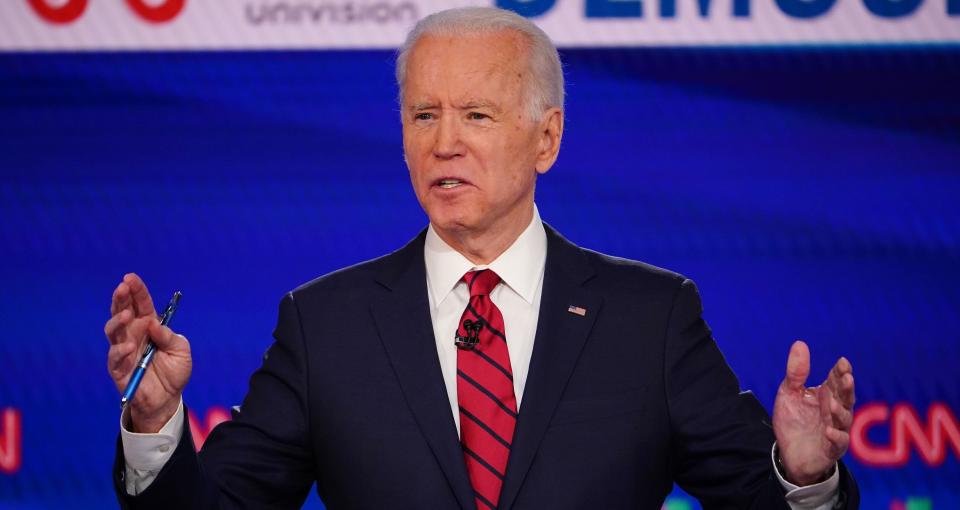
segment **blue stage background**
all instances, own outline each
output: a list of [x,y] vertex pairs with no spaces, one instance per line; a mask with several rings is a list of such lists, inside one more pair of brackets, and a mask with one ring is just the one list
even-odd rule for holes
[[[107,345],[102,333],[112,289],[128,270],[141,273],[160,302],[178,288],[185,294],[174,327],[191,339],[196,367],[185,398],[197,411],[238,404],[270,338],[282,293],[313,277],[394,250],[415,235],[427,222],[412,193],[403,161],[390,51],[0,54],[0,325],[0,408],[20,412],[22,461],[13,472],[0,472],[0,510],[113,508],[110,469],[118,425],[117,394],[105,370]],[[537,201],[542,217],[577,244],[681,271],[699,283],[708,322],[741,381],[770,409],[791,341],[801,337],[811,344],[816,381],[841,354],[854,362],[859,403],[909,404],[925,423],[928,406],[938,401],[960,412],[960,187],[960,50],[952,47],[807,48],[783,49],[603,49],[562,51],[568,80],[567,125],[559,162],[538,184]],[[923,462],[914,448],[903,467],[871,467],[848,455],[867,509],[960,509],[960,444],[946,442],[943,464]],[[873,444],[889,445],[891,429],[882,423],[869,432]],[[667,503],[672,510],[692,507],[682,493]]]

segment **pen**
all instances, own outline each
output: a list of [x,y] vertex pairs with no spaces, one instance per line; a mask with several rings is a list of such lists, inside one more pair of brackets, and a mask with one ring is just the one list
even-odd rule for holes
[[[120,402],[123,409],[133,398],[147,368],[151,362],[156,349],[155,345],[152,341],[148,341],[147,346],[136,368],[127,385]],[[172,319],[182,295],[180,291],[176,291],[159,318],[161,326],[167,326]]]

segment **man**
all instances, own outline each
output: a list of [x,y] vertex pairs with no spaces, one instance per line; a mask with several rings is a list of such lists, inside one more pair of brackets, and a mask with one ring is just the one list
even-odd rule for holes
[[851,364],[841,358],[821,387],[808,389],[809,354],[803,342],[793,345],[775,406],[773,424],[753,396],[740,390],[701,317],[700,299],[691,281],[665,270],[580,249],[541,222],[533,201],[537,175],[547,172],[556,160],[563,130],[563,80],[556,51],[543,32],[514,13],[484,7],[445,11],[423,19],[410,34],[397,62],[405,156],[414,190],[430,221],[429,228],[403,248],[387,256],[330,274],[296,289],[283,299],[274,342],[254,376],[240,414],[212,432],[199,456],[195,455],[180,396],[192,370],[188,341],[158,323],[148,289],[136,275],[127,275],[115,291],[106,333],[111,345],[107,368],[122,391],[148,336],[160,349],[123,421],[115,476],[121,506],[129,508],[298,508],[313,482],[328,508],[658,508],[676,480],[708,508],[855,508],[859,502],[855,484],[839,460],[848,446],[854,391]]

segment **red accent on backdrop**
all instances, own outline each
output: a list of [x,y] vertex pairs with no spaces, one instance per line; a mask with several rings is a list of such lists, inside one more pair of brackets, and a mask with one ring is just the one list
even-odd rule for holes
[[7,474],[12,474],[19,470],[22,464],[22,423],[21,414],[19,410],[12,408],[5,408],[0,415],[0,472]]
[[30,5],[41,18],[48,22],[56,24],[65,24],[73,22],[83,14],[88,4],[88,0],[69,0],[63,5],[59,7],[54,7],[48,4],[46,0],[28,0]]
[[231,416],[229,411],[222,407],[212,407],[207,410],[203,423],[200,421],[192,410],[188,412],[188,416],[189,424],[196,448],[199,452],[210,432],[218,425],[223,422],[231,420]]
[[178,15],[183,10],[186,0],[167,0],[163,3],[155,6],[145,3],[144,0],[126,0],[127,5],[142,18],[147,21],[154,23],[161,23],[170,21]]
[[[851,454],[859,461],[867,466],[892,468],[905,466],[910,458],[911,450],[916,450],[921,460],[928,466],[937,467],[944,463],[948,445],[952,448],[955,456],[960,460],[960,425],[955,415],[946,404],[938,402],[931,404],[927,411],[926,427],[923,425],[915,408],[909,403],[897,403],[891,408],[887,403],[873,402],[864,405],[856,410],[851,432]],[[867,436],[870,429],[889,423],[889,445],[879,445],[872,442]]]
[[[57,7],[51,6],[47,0],[28,0],[29,4],[41,18],[50,23],[57,24],[69,24],[80,18],[84,13],[88,5],[88,0],[68,0],[64,5]],[[158,5],[151,5],[142,0],[125,0],[128,7],[142,19],[151,23],[163,23],[171,21],[181,13],[185,6],[187,0],[167,0]]]

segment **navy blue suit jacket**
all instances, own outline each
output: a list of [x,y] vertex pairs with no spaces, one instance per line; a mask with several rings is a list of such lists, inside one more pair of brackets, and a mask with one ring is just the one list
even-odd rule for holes
[[[702,319],[699,296],[691,280],[661,269],[580,249],[547,226],[548,249],[538,329],[500,504],[501,509],[658,509],[676,481],[707,508],[787,509],[769,457],[773,439],[768,415],[752,394],[743,393]],[[428,306],[422,234],[393,254],[324,276],[289,293],[281,302],[274,343],[252,378],[239,415],[214,429],[197,456],[187,425],[174,455],[145,493],[132,498],[123,491],[123,457],[119,446],[113,481],[122,507],[132,509],[299,508],[313,483],[328,508],[474,509],[474,501],[440,368]],[[857,486],[842,465],[841,501],[850,509],[858,506]],[[586,309],[584,317],[567,311],[571,304]]]

